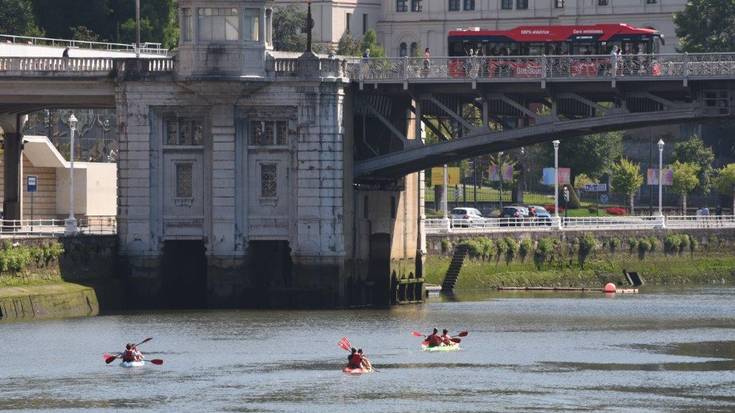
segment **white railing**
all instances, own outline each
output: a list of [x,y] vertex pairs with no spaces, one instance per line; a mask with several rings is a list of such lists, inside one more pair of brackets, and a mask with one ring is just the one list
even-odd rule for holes
[[545,231],[569,230],[574,231],[638,230],[655,229],[708,229],[735,228],[735,215],[722,215],[718,216],[631,216],[609,217],[507,218],[444,219],[424,219],[424,227],[427,234],[475,234],[496,232]]
[[[58,75],[88,76],[93,77],[108,76],[114,68],[120,71],[125,71],[127,61],[137,62],[133,59],[90,58],[22,57],[0,57],[0,76],[46,76],[51,74]],[[154,58],[140,60],[142,66],[141,70],[151,73],[166,73],[174,71],[174,61],[170,58]]]
[[439,80],[463,81],[552,80],[586,80],[638,78],[664,79],[671,78],[719,78],[735,76],[735,53],[704,53],[700,54],[644,54],[624,55],[614,58],[609,55],[521,56],[433,57],[429,59],[408,57],[398,58],[372,58],[348,60],[348,72],[352,80],[370,82],[434,81]]
[[[4,43],[28,45],[57,47],[62,48],[62,47],[90,49],[125,52],[135,52],[136,48],[134,44],[130,44],[103,42],[87,41],[51,38],[22,36],[0,34],[0,42]],[[162,43],[156,43],[146,42],[141,45],[140,52],[144,54],[155,54],[164,56],[168,55],[168,50],[162,47]]]
[[[65,219],[38,219],[10,220],[0,219],[0,237],[11,237],[15,238],[22,237],[53,237],[64,236],[65,232]],[[117,225],[115,217],[101,216],[87,216],[78,220],[78,229],[80,234],[93,235],[117,234]]]

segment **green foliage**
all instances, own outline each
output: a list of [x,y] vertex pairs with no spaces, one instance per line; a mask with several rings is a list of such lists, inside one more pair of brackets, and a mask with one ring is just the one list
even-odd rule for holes
[[38,28],[32,8],[32,0],[2,0],[0,3],[0,33],[6,34],[26,36],[41,36],[44,34],[42,30]]
[[699,182],[699,186],[705,194],[711,190],[711,177],[713,173],[712,163],[715,157],[713,150],[709,147],[706,147],[702,139],[695,135],[684,141],[674,144],[674,157],[677,162],[697,165],[699,167],[696,173]]
[[693,254],[696,250],[698,248],[699,242],[696,238],[690,235],[688,236],[689,240],[689,245],[690,253],[692,253]]
[[651,251],[651,245],[648,239],[644,238],[643,238],[638,241],[638,242],[637,246],[638,250],[639,259],[644,259],[647,252]]
[[292,5],[284,7],[275,7],[273,14],[273,40],[274,50],[283,51],[304,52],[306,45],[306,34],[302,33],[306,20],[307,14],[305,8]]
[[612,188],[619,193],[626,194],[630,200],[631,213],[633,209],[634,197],[635,194],[643,183],[643,177],[640,172],[640,165],[623,158],[618,162],[612,165]]
[[441,242],[441,249],[442,253],[446,253],[448,252],[450,247],[450,243],[449,240],[445,239],[442,239]]
[[608,241],[608,246],[609,252],[613,254],[621,247],[622,243],[620,239],[615,237],[614,238],[610,238]]
[[681,240],[681,236],[672,234],[667,236],[664,240],[664,250],[667,254],[671,254],[675,253],[679,251]]
[[583,173],[577,175],[574,180],[574,187],[576,190],[580,190],[584,188],[585,185],[592,184],[596,182],[594,179],[590,178],[587,174]]
[[679,236],[680,240],[679,251],[678,251],[680,255],[687,249],[689,249],[690,245],[690,239],[688,234],[680,234]]
[[482,245],[478,241],[473,239],[474,240],[464,240],[459,243],[458,246],[463,246],[467,248],[467,252],[470,258],[481,258],[483,254],[482,249]]
[[[576,188],[578,175],[583,174],[590,179],[598,179],[604,174],[608,172],[613,162],[622,156],[623,152],[622,140],[623,136],[621,132],[609,132],[564,140],[559,147],[559,158],[563,165],[571,169],[572,181]],[[543,162],[547,165],[553,165],[554,155],[553,145],[544,145]]]
[[76,26],[70,28],[72,36],[72,39],[76,40],[85,41],[90,41],[95,42],[100,40],[99,35],[93,32],[84,26]]
[[648,251],[650,252],[654,252],[658,249],[659,245],[659,240],[654,236],[649,236],[648,238],[648,242],[650,246]]
[[361,47],[361,52],[365,52],[366,50],[370,50],[370,57],[385,57],[385,52],[383,47],[378,43],[377,39],[377,35],[374,29],[369,29],[363,36]]
[[533,247],[534,245],[532,240],[528,238],[523,238],[520,243],[519,248],[519,255],[521,259],[522,262],[525,262],[525,260],[529,254],[533,251]]
[[553,260],[558,243],[557,239],[546,237],[538,240],[534,254],[534,262],[537,268],[537,269],[541,269],[545,264],[550,264]]
[[673,170],[673,183],[672,190],[681,195],[685,195],[691,192],[700,183],[697,175],[701,167],[693,163],[684,163],[676,161],[672,164]]
[[362,52],[360,49],[360,43],[352,37],[350,32],[345,31],[341,37],[338,43],[337,54],[344,56],[361,56]]
[[518,254],[520,246],[518,241],[511,237],[506,237],[501,241],[506,245],[505,252],[505,260],[508,265]]
[[58,259],[63,252],[63,246],[57,241],[48,242],[38,246],[33,246],[21,245],[13,246],[10,242],[5,241],[0,249],[0,273],[10,272],[15,273],[21,272],[27,270],[33,265],[37,267],[45,267],[49,265],[51,261]]
[[728,0],[690,0],[686,5],[683,11],[674,14],[675,31],[680,43],[680,50],[687,52],[728,52],[735,51],[735,26],[733,22],[735,18],[735,2]]
[[717,178],[715,179],[715,183],[716,187],[720,194],[727,195],[733,194],[735,191],[735,163],[731,163],[718,170]]
[[638,242],[636,239],[631,237],[632,238],[628,238],[627,242],[630,255],[631,253],[632,255],[637,246]]
[[594,235],[588,233],[579,238],[579,246],[578,257],[579,263],[581,268],[584,268],[585,263],[591,254],[595,252],[599,246],[598,242]]
[[483,257],[484,259],[488,260],[493,257],[496,253],[497,249],[497,243],[492,240],[488,238],[482,238],[481,241]]

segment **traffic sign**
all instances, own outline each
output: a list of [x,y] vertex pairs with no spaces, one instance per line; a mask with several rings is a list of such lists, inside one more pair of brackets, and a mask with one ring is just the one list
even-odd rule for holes
[[583,188],[585,192],[607,192],[607,184],[605,183],[594,183],[592,184],[585,184]]
[[38,176],[28,175],[27,178],[27,192],[32,193],[36,192],[37,188]]
[[601,204],[607,204],[609,200],[609,198],[607,194],[602,194],[599,196],[599,200]]

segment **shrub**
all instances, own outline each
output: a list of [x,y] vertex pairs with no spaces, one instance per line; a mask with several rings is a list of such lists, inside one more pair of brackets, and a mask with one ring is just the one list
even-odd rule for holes
[[672,254],[679,251],[680,243],[681,241],[679,236],[674,234],[666,236],[664,240],[664,251],[668,254]]
[[627,243],[628,243],[629,253],[630,254],[634,254],[632,253],[636,250],[638,242],[635,238],[628,238]]
[[519,252],[519,243],[513,238],[509,237],[505,237],[502,241],[505,243],[506,247],[505,255],[506,263],[509,264]]
[[482,248],[482,257],[484,260],[488,260],[495,254],[496,250],[496,243],[492,239],[486,238],[481,238],[480,241]]
[[506,252],[508,248],[507,244],[505,243],[503,239],[501,239],[496,241],[496,261],[499,261],[500,257],[504,255]]
[[552,238],[541,238],[537,243],[536,248],[534,254],[534,262],[539,270],[544,264],[552,262],[554,254],[558,241]]
[[719,238],[715,235],[711,235],[708,237],[707,248],[709,250],[719,248],[720,244],[720,242]]
[[615,237],[608,239],[608,245],[609,251],[613,254],[620,248],[622,244],[621,240]]
[[619,207],[610,207],[605,210],[609,215],[622,216],[626,215],[627,211],[623,208]]
[[528,238],[525,238],[521,240],[519,247],[519,255],[521,259],[522,262],[524,262],[526,258],[533,250],[533,245],[534,245],[532,240]]
[[648,251],[650,252],[654,252],[658,249],[659,245],[659,241],[656,237],[652,236],[651,235],[648,239],[650,246]]
[[579,238],[579,246],[578,257],[579,263],[581,268],[584,268],[584,265],[587,259],[591,254],[595,252],[598,247],[598,242],[596,238],[591,234],[586,234]]
[[450,246],[450,244],[449,240],[446,239],[442,239],[441,242],[441,249],[442,253],[446,254],[449,250]]
[[644,238],[643,238],[638,241],[638,242],[637,246],[639,259],[643,259],[644,258],[646,253],[650,251],[651,251],[651,245],[648,239]]
[[678,252],[680,256],[685,250],[689,248],[690,244],[689,236],[686,234],[681,234],[679,235],[680,243]]
[[482,246],[477,240],[474,239],[470,240],[464,240],[459,243],[458,246],[462,246],[467,248],[467,253],[471,259],[478,258],[482,257]]
[[699,243],[697,239],[694,237],[690,235],[688,235],[689,241],[690,241],[689,244],[690,252],[693,254],[697,248]]

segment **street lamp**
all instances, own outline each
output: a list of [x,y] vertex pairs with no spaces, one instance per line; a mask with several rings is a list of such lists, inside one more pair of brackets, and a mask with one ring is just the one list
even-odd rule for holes
[[[662,209],[662,179],[663,175],[662,166],[662,155],[664,146],[664,142],[661,138],[658,143],[659,155],[659,159],[658,182],[658,208],[659,216],[663,216]],[[684,211],[684,215],[686,215],[686,211]]]
[[559,218],[558,211],[559,206],[558,203],[558,185],[559,181],[558,176],[558,152],[560,141],[558,140],[553,140],[552,143],[554,147],[554,160],[555,158],[554,165],[555,172],[554,181],[554,203],[555,207],[554,210],[554,214],[555,218]]
[[499,184],[500,203],[500,207],[501,213],[502,215],[503,205],[503,156],[504,152],[500,151],[499,153],[498,151],[498,165],[499,179],[500,185]]
[[69,199],[69,216],[65,221],[65,235],[74,235],[78,231],[76,219],[74,215],[74,137],[78,121],[74,114],[72,113],[69,118],[70,136],[70,176]]

